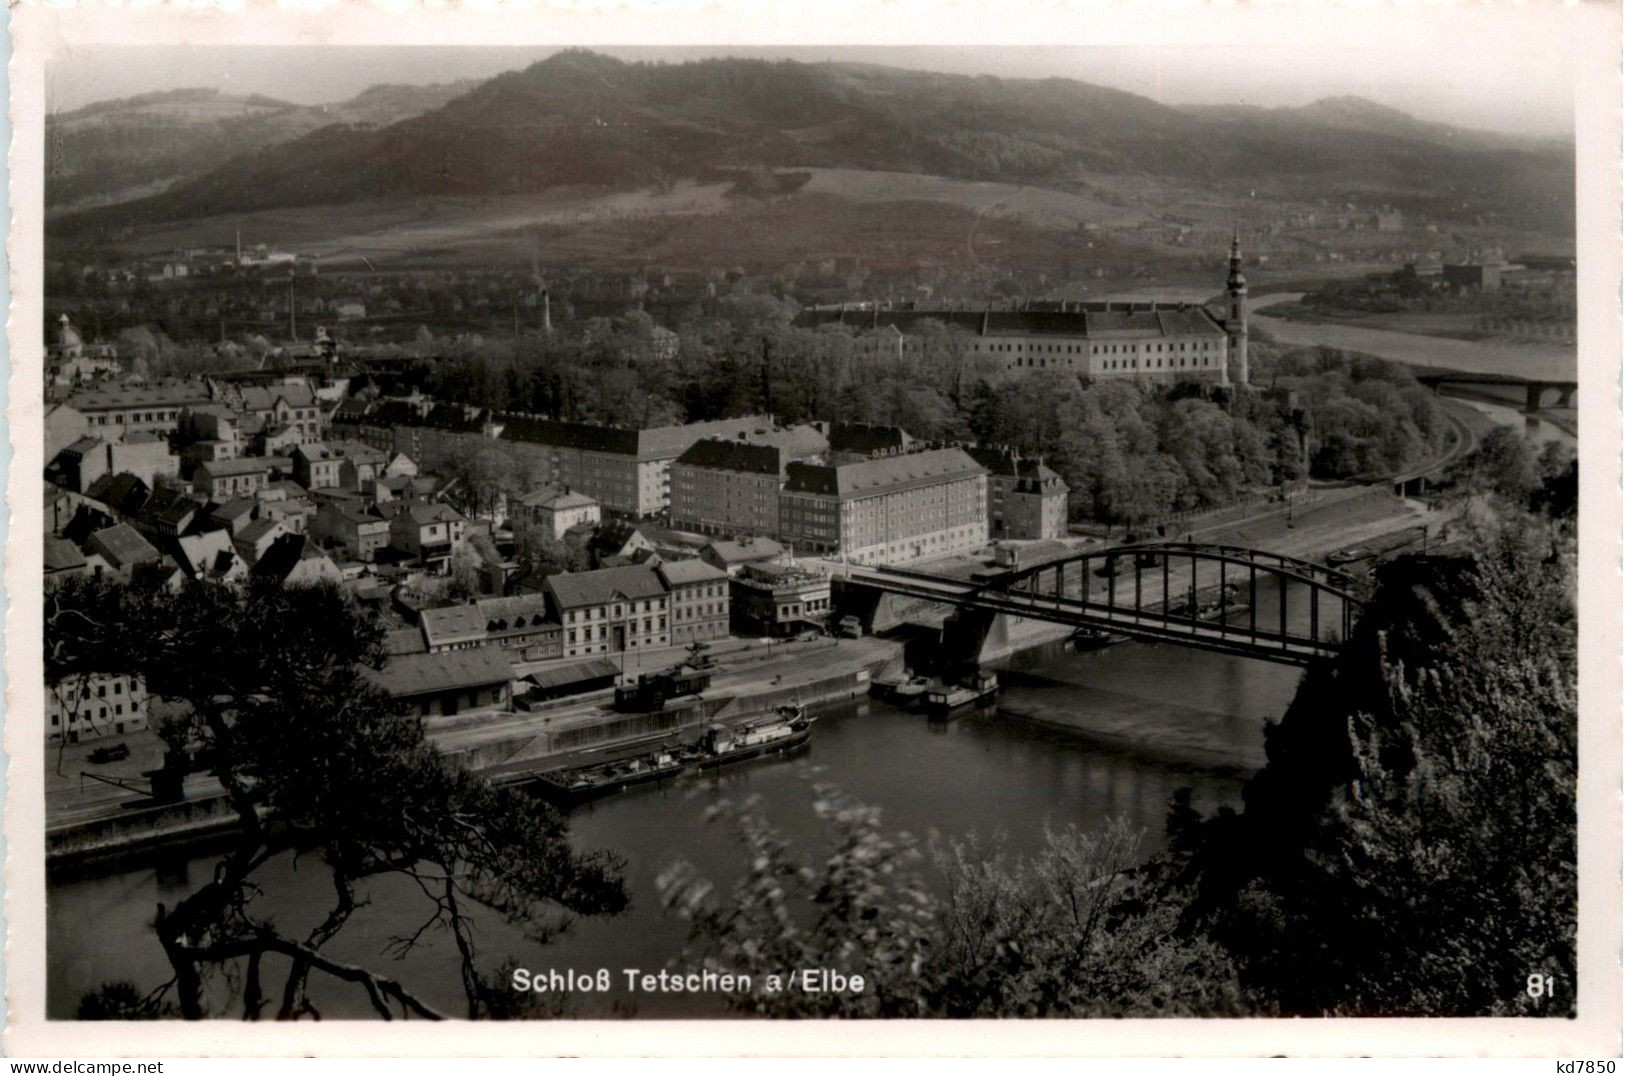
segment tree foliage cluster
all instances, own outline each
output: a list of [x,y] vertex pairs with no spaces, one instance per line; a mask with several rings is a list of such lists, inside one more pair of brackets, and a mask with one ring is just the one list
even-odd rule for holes
[[[571,915],[618,911],[627,903],[614,856],[571,850],[561,815],[533,798],[485,783],[448,763],[425,738],[421,721],[406,714],[366,673],[381,662],[380,631],[333,586],[285,589],[258,582],[242,588],[191,584],[179,591],[75,579],[47,594],[44,637],[48,683],[91,671],[142,676],[151,694],[184,706],[190,716],[160,729],[175,760],[186,754],[203,760],[237,823],[210,880],[155,916],[156,933],[174,976],[156,996],[112,984],[86,1001],[91,1015],[141,1017],[174,1009],[187,1019],[201,1018],[224,992],[245,1018],[320,1016],[309,981],[320,976],[357,988],[380,1018],[445,1016],[405,983],[333,955],[331,944],[366,904],[368,882],[388,876],[408,880],[422,898],[423,922],[413,931],[389,940],[390,951],[402,956],[430,937],[453,943],[468,1017],[488,1014],[497,998],[473,929],[476,909],[491,910],[543,938]],[[289,852],[318,856],[331,876],[331,906],[309,924],[278,921],[257,898],[263,867]],[[231,990],[211,989],[223,976],[237,985]]]
[[1075,372],[1039,369],[1010,374],[997,357],[972,349],[973,336],[939,322],[922,322],[907,346],[873,346],[865,331],[836,326],[808,329],[791,323],[795,307],[766,295],[739,295],[696,308],[676,327],[676,350],[657,343],[655,323],[641,312],[584,322],[573,332],[517,352],[510,343],[491,342],[426,363],[414,376],[425,392],[450,400],[571,420],[652,425],[769,411],[785,422],[816,420],[895,424],[924,440],[967,440],[1008,445],[1045,458],[1073,490],[1077,516],[1131,525],[1177,512],[1229,503],[1243,490],[1299,480],[1307,468],[1318,477],[1341,478],[1404,469],[1439,451],[1448,428],[1434,399],[1400,366],[1342,353],[1309,349],[1278,354],[1266,344],[1256,345],[1254,384],[1272,392],[1239,394],[1191,382],[1165,386],[1119,380],[1092,382]]

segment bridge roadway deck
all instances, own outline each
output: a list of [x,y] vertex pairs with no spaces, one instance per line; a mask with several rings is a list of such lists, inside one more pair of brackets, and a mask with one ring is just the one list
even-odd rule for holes
[[1151,641],[1163,641],[1300,666],[1336,653],[1336,643],[1235,624],[1181,618],[1065,595],[1006,592],[948,578],[931,578],[917,572],[904,576],[880,569],[849,565],[843,570],[851,581],[904,596],[945,602],[961,607],[1075,626],[1097,628]]

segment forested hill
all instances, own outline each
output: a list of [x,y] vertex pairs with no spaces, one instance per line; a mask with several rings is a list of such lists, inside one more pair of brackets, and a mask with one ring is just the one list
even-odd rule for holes
[[1067,79],[1022,80],[927,73],[874,66],[719,59],[677,64],[630,63],[576,49],[490,80],[430,111],[383,127],[330,126],[235,158],[173,190],[120,208],[123,220],[168,220],[269,208],[403,197],[516,194],[563,186],[649,188],[734,167],[831,167],[934,175],[1080,190],[1095,176],[1143,176],[1224,196],[1381,201],[1447,219],[1506,213],[1537,227],[1573,221],[1572,154],[1515,147],[1465,131],[1453,139],[1417,136],[1402,124],[1350,124],[1344,110],[1300,110],[1294,123],[1262,111],[1203,112],[1166,107],[1143,97]]
[[349,100],[323,105],[301,105],[260,95],[234,95],[207,88],[187,88],[104,101],[46,117],[47,162],[46,206],[56,211],[118,203],[159,192],[209,171],[237,155],[276,146],[335,123],[387,125],[440,106],[473,87],[471,80],[431,85],[373,85]]

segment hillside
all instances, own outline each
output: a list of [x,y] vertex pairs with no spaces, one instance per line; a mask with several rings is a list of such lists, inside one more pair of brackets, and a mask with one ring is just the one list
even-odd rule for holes
[[440,106],[473,87],[472,81],[423,86],[375,85],[350,100],[328,105],[305,106],[258,95],[230,95],[211,89],[187,88],[96,103],[73,111],[48,115],[46,125],[49,167],[46,176],[46,204],[51,213],[109,205],[165,191],[177,183],[204,174],[234,156],[274,147],[334,123],[388,125]]
[[[1096,177],[1144,177],[1233,197],[1383,201],[1444,220],[1507,216],[1524,226],[1563,231],[1573,226],[1573,157],[1562,152],[1519,149],[1465,130],[1450,138],[1417,137],[1416,130],[1436,128],[1362,101],[1256,114],[1169,108],[1140,96],[1064,79],[1024,80],[923,73],[867,65],[720,60],[675,64],[627,63],[590,52],[570,51],[487,81],[423,113],[383,126],[324,126],[275,145],[273,119],[256,114],[230,127],[234,148],[252,141],[257,147],[158,196],[132,203],[115,218],[92,215],[81,223],[92,228],[296,206],[434,196],[497,196],[532,193],[563,186],[639,189],[710,176],[727,167],[835,168],[912,173],[1077,191]],[[236,135],[257,124],[256,136]]]

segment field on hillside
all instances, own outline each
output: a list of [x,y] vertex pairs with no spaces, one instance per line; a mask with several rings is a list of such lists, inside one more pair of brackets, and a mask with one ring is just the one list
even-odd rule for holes
[[867,268],[906,270],[920,266],[970,271],[1038,265],[1057,268],[1060,277],[1181,272],[1213,257],[1213,251],[1171,251],[1133,239],[1130,231],[1084,230],[1083,223],[1097,217],[1127,226],[1135,213],[1085,196],[1004,185],[967,183],[932,177],[845,171],[821,174],[801,193],[761,199],[730,196],[731,183],[678,183],[663,191],[556,190],[534,196],[416,199],[263,211],[132,229],[95,244],[56,244],[51,257],[154,256],[185,247],[230,246],[236,234],[337,267],[360,265],[363,256],[376,268],[527,267],[534,253],[543,266],[738,266],[775,269],[805,259],[856,256]]

